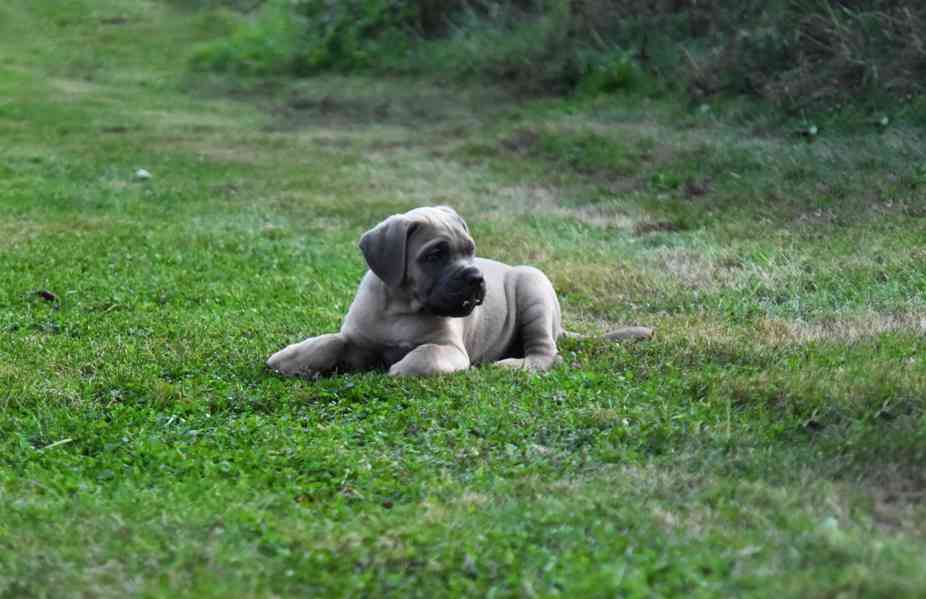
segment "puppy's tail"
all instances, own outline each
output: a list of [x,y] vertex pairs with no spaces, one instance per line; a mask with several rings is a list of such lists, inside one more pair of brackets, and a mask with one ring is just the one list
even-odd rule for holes
[[585,335],[564,331],[563,335],[568,338],[579,339],[590,339],[595,338],[618,342],[629,341],[647,340],[652,338],[654,334],[653,328],[638,326],[631,326],[629,327],[624,327],[610,331],[602,335]]

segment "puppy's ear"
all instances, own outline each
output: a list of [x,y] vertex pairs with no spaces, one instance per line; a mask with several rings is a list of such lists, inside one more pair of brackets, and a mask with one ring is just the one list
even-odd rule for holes
[[436,206],[435,208],[444,212],[448,213],[462,228],[466,233],[469,233],[468,227],[462,217],[451,207],[441,205],[443,206]]
[[359,246],[370,269],[376,275],[389,287],[397,287],[401,285],[405,277],[406,269],[406,254],[407,240],[416,225],[414,221],[402,215],[394,215],[367,232],[360,239]]

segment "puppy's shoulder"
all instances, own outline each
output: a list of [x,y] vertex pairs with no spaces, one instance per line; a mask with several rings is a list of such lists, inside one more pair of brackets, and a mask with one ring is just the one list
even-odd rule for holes
[[475,265],[486,275],[490,276],[494,274],[506,274],[515,268],[510,265],[494,260],[486,258],[477,257],[475,260]]

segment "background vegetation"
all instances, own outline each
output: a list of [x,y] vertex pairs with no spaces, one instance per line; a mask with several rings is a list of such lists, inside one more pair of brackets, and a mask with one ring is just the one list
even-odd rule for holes
[[789,113],[853,108],[923,114],[921,95],[926,77],[926,5],[902,0],[722,1],[663,0],[656,2],[633,0],[462,1],[348,0],[343,2],[268,0],[248,7],[255,15],[233,23],[229,37],[200,50],[195,61],[201,67],[240,73],[309,75],[332,70],[411,74],[502,83],[532,94],[595,93],[644,88],[650,93],[681,92],[698,102],[717,96],[748,96],[764,100]]
[[[136,0],[17,0],[0,3],[0,574],[0,597],[685,597],[923,597],[926,584],[926,141],[914,111],[918,98],[882,105],[877,93],[861,94],[827,127],[812,107],[793,115],[760,85],[691,94],[692,64],[708,65],[723,29],[688,32],[705,6],[639,6],[624,20],[592,19],[604,46],[550,24],[565,18],[579,32],[584,5],[470,5],[435,17],[337,3],[398,24],[371,28],[339,55],[318,44],[320,21],[303,20],[319,3],[262,4]],[[389,214],[433,202],[453,205],[466,217],[483,256],[541,267],[556,284],[568,328],[593,334],[624,323],[655,326],[656,339],[636,345],[565,341],[563,366],[542,377],[483,368],[431,380],[392,380],[378,372],[315,380],[282,379],[266,371],[263,360],[286,343],[337,327],[365,268],[355,244],[362,232]],[[572,54],[581,65],[608,65],[600,88],[591,69],[570,80],[560,77]],[[550,38],[570,51],[552,52],[544,85],[533,82]],[[885,19],[894,5],[852,4],[849,13]],[[312,67],[310,50],[338,58]],[[656,32],[686,45],[656,44]],[[701,71],[725,82],[727,69]]]

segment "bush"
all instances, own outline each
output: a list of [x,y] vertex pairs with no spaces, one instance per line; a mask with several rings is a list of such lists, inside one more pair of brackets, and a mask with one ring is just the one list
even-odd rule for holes
[[558,93],[574,88],[581,78],[586,65],[569,38],[567,25],[568,13],[552,10],[529,15],[510,5],[499,6],[488,15],[471,9],[461,11],[447,20],[445,37],[416,46],[403,65],[393,64],[392,68],[421,73],[434,73],[446,78],[461,79],[479,79],[498,82],[532,93]]
[[926,48],[922,34],[926,27],[926,6],[893,0],[815,0],[811,2],[782,2],[752,18],[749,28],[728,28],[715,34],[709,45],[711,51],[689,61],[688,82],[694,94],[711,95],[719,92],[752,95],[769,100],[790,111],[869,101],[890,101],[921,93],[926,72]]
[[538,4],[528,0],[478,3],[461,0],[344,0],[337,3],[323,0],[269,0],[255,16],[246,16],[232,36],[196,50],[193,61],[197,68],[251,75],[290,74],[303,77],[325,71],[371,70],[407,74],[426,74],[455,79],[479,79],[500,82],[528,93],[564,93],[579,89],[586,93],[610,92],[638,88],[645,75],[628,52],[615,45],[584,37],[582,27],[578,27],[571,2],[564,0]]
[[401,54],[410,46],[415,26],[419,22],[420,14],[416,3],[402,0],[344,0],[333,2],[317,0],[298,2],[293,9],[302,24],[300,45],[293,61],[293,69],[300,74],[309,74],[324,70],[352,70],[374,67],[385,53]]
[[277,73],[308,75],[327,70],[368,70],[479,79],[503,83],[531,93],[610,93],[629,90],[679,89],[698,99],[718,94],[755,96],[792,111],[856,101],[858,96],[888,100],[922,94],[926,69],[926,4],[897,0],[774,0],[645,2],[629,0],[267,0],[256,17],[245,17],[234,35],[198,52],[196,62],[200,67],[256,74]]
[[[259,76],[296,74],[294,60],[297,55],[301,33],[298,21],[294,19],[287,2],[281,1],[267,2],[256,16],[239,24],[227,37],[200,47],[194,51],[191,61],[195,69],[228,72],[243,75]],[[216,13],[216,18],[225,18],[226,13]]]
[[791,54],[794,60],[794,67],[779,74],[770,74],[761,93],[787,106],[798,107],[814,103],[847,102],[858,96],[895,98],[922,93],[926,74],[926,7],[920,3],[888,1],[862,3],[847,0],[829,3],[817,0],[811,10],[800,10],[793,4],[785,20],[796,32]]
[[261,5],[255,16],[242,17],[240,25],[229,38],[198,48],[192,61],[197,68],[254,75],[287,74],[305,76],[328,70],[352,70],[372,68],[382,60],[384,52],[399,56],[411,46],[420,16],[415,4],[400,0],[343,0],[336,2],[321,0],[269,0]]

